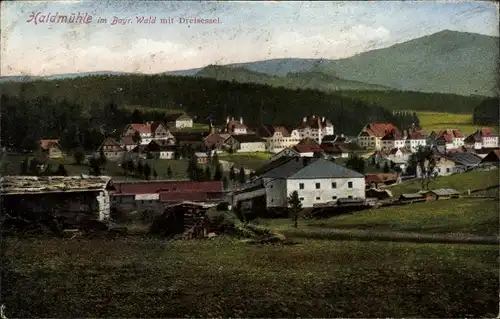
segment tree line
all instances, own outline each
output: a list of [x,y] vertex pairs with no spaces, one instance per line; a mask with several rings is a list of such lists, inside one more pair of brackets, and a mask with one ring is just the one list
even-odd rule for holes
[[[39,80],[28,82],[2,84],[2,136],[8,137],[5,143],[18,145],[22,142],[29,146],[38,138],[43,137],[62,136],[65,143],[73,147],[79,143],[85,148],[97,145],[102,139],[102,129],[111,134],[121,131],[127,123],[148,120],[162,120],[166,112],[184,111],[193,116],[197,122],[206,123],[224,124],[227,116],[243,117],[246,124],[252,126],[262,124],[279,124],[298,125],[304,116],[314,114],[327,117],[334,124],[336,131],[351,135],[357,134],[367,122],[391,122],[403,130],[406,123],[415,121],[404,116],[397,116],[381,105],[365,102],[345,96],[308,89],[288,89],[249,83],[240,83],[193,77],[181,77],[162,75],[117,75],[115,76],[90,76],[71,79],[49,80]],[[20,133],[27,134],[27,138],[19,137]],[[135,105],[136,111],[130,108]]]
[[499,112],[500,104],[500,100],[497,96],[493,98],[490,98],[485,100],[473,109],[473,123],[477,125],[487,125],[500,126],[500,117]]

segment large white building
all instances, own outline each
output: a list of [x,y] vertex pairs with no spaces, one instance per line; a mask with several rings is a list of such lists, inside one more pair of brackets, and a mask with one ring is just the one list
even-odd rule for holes
[[365,176],[325,159],[318,158],[282,157],[268,164],[268,170],[259,171],[260,175],[247,186],[247,191],[243,190],[234,196],[233,204],[259,196],[265,196],[266,209],[281,208],[288,208],[288,197],[297,190],[303,208],[310,208],[314,205],[335,201],[341,198],[365,198]]
[[498,148],[498,135],[493,132],[490,128],[484,127],[475,132],[464,139],[464,145],[475,149],[490,148]]
[[334,135],[334,128],[332,123],[324,117],[320,117],[313,115],[309,117],[304,117],[302,121],[299,125],[297,129],[299,136],[300,140],[307,138],[313,139],[320,145],[323,137],[329,135]]
[[258,128],[257,132],[266,142],[266,148],[268,152],[273,153],[278,153],[282,151],[287,148],[294,146],[301,141],[300,135],[298,130],[293,128],[287,127],[283,125],[263,125]]

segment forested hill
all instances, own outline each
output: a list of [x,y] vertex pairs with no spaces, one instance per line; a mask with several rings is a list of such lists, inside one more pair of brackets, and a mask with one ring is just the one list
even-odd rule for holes
[[[287,124],[298,124],[304,116],[314,114],[328,117],[336,127],[337,131],[347,134],[356,134],[367,122],[378,121],[389,121],[404,127],[416,119],[410,117],[402,119],[383,107],[352,99],[347,97],[310,90],[293,90],[254,84],[246,84],[191,77],[154,76],[128,76],[94,76],[71,79],[2,84],[2,137],[22,134],[16,129],[29,122],[24,133],[34,131],[35,137],[44,137],[57,136],[66,130],[68,126],[86,126],[89,122],[106,124],[121,130],[130,118],[116,114],[121,107],[128,105],[139,105],[143,108],[160,108],[166,110],[182,110],[204,122],[211,118],[218,124],[222,124],[227,116],[243,117],[248,125],[280,123]],[[21,100],[13,99],[16,95]]]

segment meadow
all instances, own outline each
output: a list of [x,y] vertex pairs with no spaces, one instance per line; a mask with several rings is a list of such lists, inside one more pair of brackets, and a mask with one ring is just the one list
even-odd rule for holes
[[315,240],[303,239],[292,245],[276,245],[254,246],[221,237],[209,240],[187,241],[168,241],[160,239],[124,238],[113,240],[89,239],[24,239],[8,238],[5,242],[5,254],[2,302],[6,305],[5,314],[8,318],[49,317],[128,317],[132,318],[201,317],[370,317],[495,317],[498,313],[498,248],[491,245],[458,245],[391,243]]
[[[430,189],[449,188],[453,188],[459,191],[462,191],[482,189],[500,184],[500,178],[498,168],[490,171],[473,171],[447,176],[440,176],[430,182],[429,187]],[[398,197],[404,193],[415,193],[421,190],[421,184],[420,180],[413,180],[389,187],[394,197]]]
[[[420,123],[422,127],[428,134],[433,131],[440,131],[448,129],[458,129],[463,133],[467,135],[473,133],[482,126],[478,125],[474,125],[472,121],[472,113],[468,114],[459,114],[439,112],[417,112],[417,116],[419,117]],[[496,131],[498,131],[498,128],[492,128]]]

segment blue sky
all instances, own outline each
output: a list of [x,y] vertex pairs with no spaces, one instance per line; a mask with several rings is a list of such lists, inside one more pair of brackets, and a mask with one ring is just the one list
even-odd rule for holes
[[[415,2],[403,1],[321,2],[268,2],[150,1],[109,1],[61,2],[5,1],[1,3],[1,75],[43,75],[97,71],[116,71],[154,73],[200,67],[210,64],[222,64],[278,58],[314,58],[337,59],[430,34],[446,29],[498,36],[498,6],[492,2]],[[92,15],[94,20],[91,24],[59,24],[41,23],[37,25],[27,22],[32,12],[57,14],[86,13]],[[179,17],[219,18],[220,24],[178,24]],[[122,25],[99,24],[94,21],[99,17],[105,17],[110,22],[114,16],[133,19],[134,24]],[[157,16],[156,24],[136,24],[136,16]],[[159,19],[169,17],[174,19],[174,24],[160,24]]]

